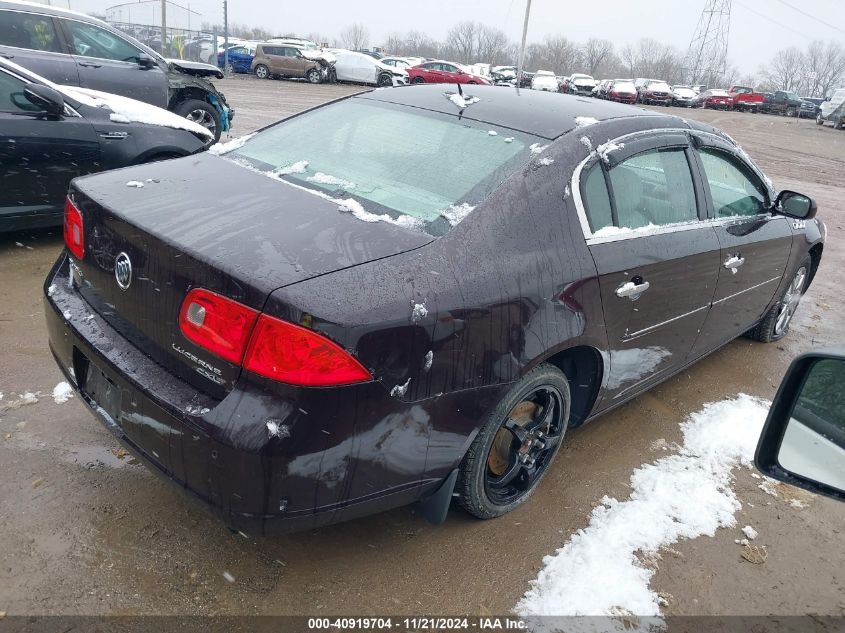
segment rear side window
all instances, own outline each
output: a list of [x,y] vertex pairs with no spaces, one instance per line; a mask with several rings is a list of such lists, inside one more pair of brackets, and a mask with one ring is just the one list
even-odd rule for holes
[[4,45],[21,48],[49,52],[62,52],[52,18],[32,14],[13,11],[0,11],[0,45]]
[[651,225],[662,226],[697,220],[698,214],[694,183],[685,151],[678,149],[655,149],[632,156],[610,170],[608,175],[613,196],[612,205],[609,198],[601,162],[596,163],[582,181],[582,194],[591,230],[595,234],[604,229],[606,234],[612,234],[615,229],[635,229]]
[[718,150],[705,148],[698,151],[703,165],[715,212],[717,217],[750,216],[766,213],[770,206],[765,188],[762,182],[757,178],[733,156]]
[[140,59],[141,51],[121,38],[103,29],[93,25],[65,19],[64,23],[67,30],[72,51],[77,55],[95,58],[137,63]]

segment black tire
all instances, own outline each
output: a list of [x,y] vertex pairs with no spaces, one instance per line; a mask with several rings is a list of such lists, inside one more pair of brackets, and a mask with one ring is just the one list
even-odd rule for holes
[[821,126],[824,125],[824,120],[820,112],[816,116],[816,124]]
[[391,74],[385,72],[380,74],[377,78],[377,85],[381,87],[385,87],[392,86],[393,82]]
[[419,76],[416,76],[412,81],[412,83],[417,84],[421,84],[426,83],[424,78]]
[[178,115],[182,116],[207,128],[214,136],[214,141],[218,142],[222,132],[221,128],[219,112],[210,103],[196,99],[189,99],[182,102],[175,107],[174,112]]
[[808,254],[797,266],[788,285],[778,299],[764,316],[761,322],[746,334],[749,338],[765,343],[773,342],[781,339],[788,334],[791,321],[802,297],[807,288],[812,268],[812,260]]
[[834,124],[834,129],[837,130],[842,130],[845,125],[845,117],[840,117]]
[[[461,464],[455,489],[461,506],[472,515],[481,519],[493,518],[506,514],[524,503],[534,491],[559,451],[569,420],[571,398],[567,378],[558,368],[544,363],[528,373],[512,387],[490,415],[471,445]],[[495,466],[503,472],[490,470]]]
[[254,69],[254,73],[257,78],[262,79],[270,79],[271,75],[269,69],[266,65],[262,64],[258,64]]
[[322,82],[322,74],[319,69],[315,68],[311,68],[306,74],[306,78],[310,83],[315,84]]

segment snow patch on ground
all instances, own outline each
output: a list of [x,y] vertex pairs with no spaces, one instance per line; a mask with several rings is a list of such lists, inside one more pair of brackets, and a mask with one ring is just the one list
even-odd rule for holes
[[758,536],[758,532],[750,525],[747,525],[742,528],[742,531],[746,538],[750,540],[754,540]]
[[52,396],[55,403],[59,405],[63,404],[73,397],[73,390],[69,383],[64,381],[56,385],[52,392]]
[[764,477],[764,481],[757,486],[764,492],[769,495],[777,498],[778,496],[777,488],[778,482],[773,479],[768,477]]
[[441,215],[447,219],[451,226],[455,226],[461,222],[468,214],[474,210],[475,206],[467,203],[463,203],[459,205],[452,205],[448,208],[442,211]]
[[542,145],[539,143],[532,143],[529,147],[531,154],[534,155],[542,153],[549,145]]
[[250,139],[256,134],[252,133],[223,142],[219,142],[209,147],[207,152],[216,155],[221,155],[240,148]]
[[584,117],[580,116],[575,118],[576,127],[585,127],[596,124],[600,121],[592,117]]
[[[631,495],[625,502],[606,497],[593,511],[589,525],[576,533],[564,547],[544,559],[545,566],[514,610],[523,617],[547,615],[567,616],[574,615],[617,616],[624,614],[660,617],[661,598],[648,586],[654,571],[641,563],[636,553],[647,556],[682,539],[714,534],[719,527],[730,527],[736,524],[734,514],[742,507],[731,488],[733,468],[739,465],[751,466],[757,441],[768,411],[769,403],[741,393],[734,399],[708,404],[681,423],[684,441],[679,453],[636,468],[631,477]],[[538,621],[528,627],[537,632],[557,628],[552,621]]]

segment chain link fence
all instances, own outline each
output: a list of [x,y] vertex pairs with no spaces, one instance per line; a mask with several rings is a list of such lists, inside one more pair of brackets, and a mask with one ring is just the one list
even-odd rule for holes
[[164,46],[162,46],[161,27],[123,22],[108,21],[110,25],[124,32],[168,58],[174,58],[207,63],[217,65],[217,44],[222,44],[222,37],[212,32],[175,28],[167,28],[165,32]]

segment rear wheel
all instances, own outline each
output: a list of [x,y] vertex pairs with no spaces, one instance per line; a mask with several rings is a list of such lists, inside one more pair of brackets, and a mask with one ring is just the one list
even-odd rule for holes
[[178,105],[174,110],[175,113],[206,128],[213,134],[215,142],[219,140],[221,133],[220,118],[220,114],[210,103],[196,99],[190,99]]
[[412,83],[416,84],[420,84],[425,83],[425,79],[419,75],[412,80]]
[[822,113],[817,113],[816,118],[816,124],[818,125],[822,125],[824,124],[824,120],[821,114]]
[[842,130],[845,125],[844,126],[845,121],[845,117],[841,117],[835,122],[834,127],[834,129],[838,130]]
[[257,78],[262,79],[269,79],[270,75],[269,70],[267,66],[262,64],[260,64],[255,67],[254,72]]
[[306,75],[306,79],[312,84],[316,84],[321,82],[322,78],[321,72],[317,68],[313,68],[308,71]]
[[779,299],[768,311],[759,325],[747,333],[747,337],[766,343],[777,341],[788,334],[790,324],[808,284],[812,261],[807,255],[800,263],[791,281]]
[[471,445],[461,465],[455,490],[459,496],[459,502],[470,514],[483,519],[498,517],[518,507],[529,498],[553,461],[559,449],[568,424],[570,411],[570,392],[566,376],[553,365],[544,364],[531,371],[516,384],[493,411]]

